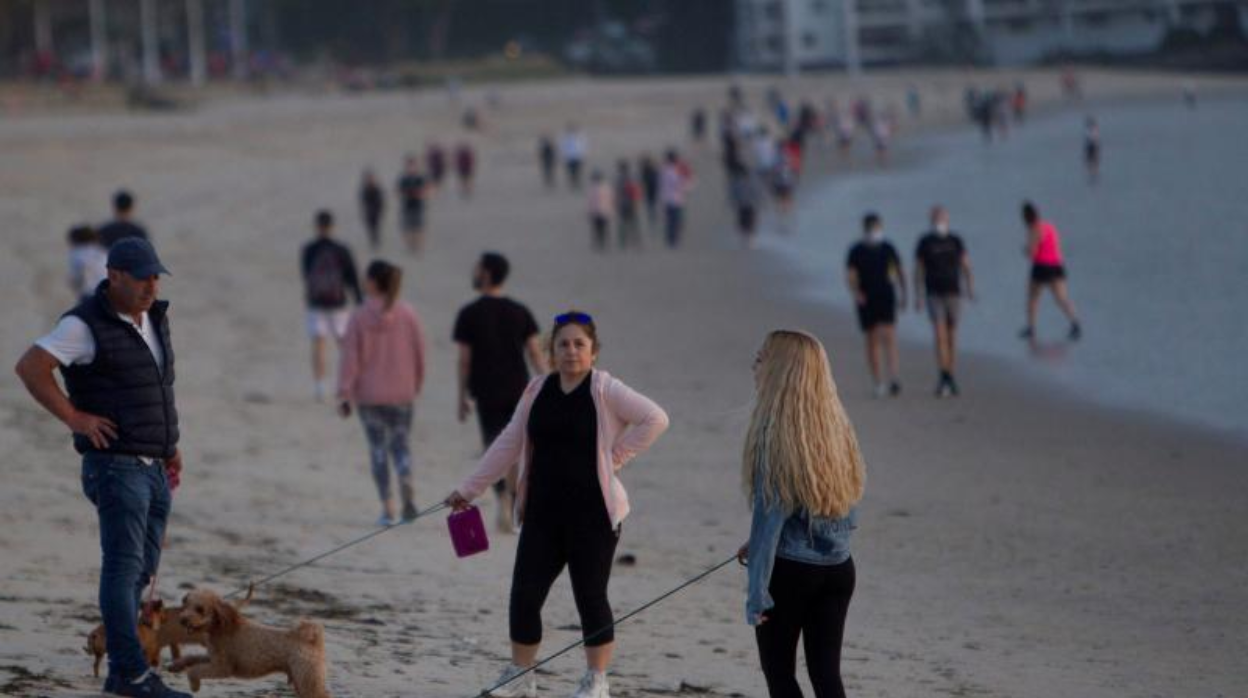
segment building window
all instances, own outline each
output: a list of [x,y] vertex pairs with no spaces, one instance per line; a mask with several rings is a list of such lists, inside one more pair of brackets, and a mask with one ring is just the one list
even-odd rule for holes
[[818,42],[818,38],[814,34],[810,33],[805,33],[802,37],[802,43],[805,48],[813,48],[817,46]]
[[1109,18],[1108,13],[1099,11],[1088,13],[1081,18],[1081,24],[1088,27],[1102,27],[1109,23]]

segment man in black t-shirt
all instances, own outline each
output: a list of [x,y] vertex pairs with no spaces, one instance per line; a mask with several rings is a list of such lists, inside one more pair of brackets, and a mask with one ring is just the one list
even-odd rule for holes
[[114,216],[113,220],[100,226],[97,231],[99,235],[101,244],[107,249],[120,240],[130,237],[137,237],[148,241],[149,237],[144,227],[133,221],[134,205],[134,196],[127,191],[121,190],[116,193],[113,198],[113,206]]
[[966,298],[974,300],[973,279],[966,249],[960,237],[949,230],[949,215],[942,206],[934,206],[931,212],[932,230],[922,236],[917,246],[914,276],[916,311],[922,312],[925,306],[933,326],[937,348],[938,369],[940,373],[936,391],[937,397],[956,396],[959,392],[953,373],[955,364],[956,332],[962,294],[962,277],[966,280]]
[[[527,307],[503,295],[503,285],[509,272],[509,262],[500,254],[486,251],[473,269],[473,287],[482,295],[459,311],[452,336],[458,347],[458,369],[459,385],[458,420],[465,421],[475,402],[483,443],[487,449],[509,421],[529,380],[529,371],[525,361],[526,355],[535,372],[544,373],[548,370],[538,339],[539,327]],[[499,501],[498,527],[501,531],[510,532],[516,484],[515,468],[494,486]]]
[[[896,309],[906,305],[906,282],[901,260],[894,247],[884,239],[883,227],[880,217],[874,213],[869,213],[863,219],[864,239],[851,247],[846,261],[846,274],[847,284],[856,306],[860,326],[866,336],[866,351],[877,397],[900,395],[899,362],[895,333]],[[886,354],[890,380],[886,383],[882,380],[880,354]]]

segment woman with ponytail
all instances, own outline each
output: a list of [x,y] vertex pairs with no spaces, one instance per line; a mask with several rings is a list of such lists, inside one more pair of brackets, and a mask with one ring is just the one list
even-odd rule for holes
[[415,401],[421,390],[425,369],[425,340],[421,322],[414,308],[399,297],[403,269],[379,259],[371,263],[366,272],[365,303],[352,313],[342,344],[338,388],[341,416],[349,418],[354,404],[357,409],[369,443],[371,468],[383,510],[377,524],[387,526],[398,522],[391,486],[390,465],[397,475],[402,520],[413,520],[418,513],[415,505],[409,439]]
[[843,698],[845,694],[840,674],[840,655],[846,614],[855,583],[855,569],[847,544],[856,525],[855,506],[863,495],[865,472],[855,433],[840,401],[824,349],[816,338],[800,331],[780,330],[769,334],[756,358],[754,370],[757,397],[743,452],[743,486],[753,511],[749,542],[739,550],[739,558],[748,564],[747,622],[754,626],[761,664],[771,698],[800,698],[802,694],[795,677],[797,644],[802,639],[811,683],[817,698]]

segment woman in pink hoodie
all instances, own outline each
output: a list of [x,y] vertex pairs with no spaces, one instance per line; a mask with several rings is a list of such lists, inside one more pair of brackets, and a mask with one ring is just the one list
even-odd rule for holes
[[403,270],[384,261],[373,261],[367,269],[365,285],[366,301],[351,316],[341,347],[338,393],[341,416],[348,417],[356,405],[369,443],[372,472],[382,505],[378,526],[388,526],[397,522],[390,486],[389,459],[396,470],[402,506],[402,520],[407,521],[416,517],[411,469],[411,458],[408,443],[415,399],[419,395],[425,372],[425,340],[420,320],[413,307],[399,298]]
[[572,310],[555,317],[549,352],[556,372],[534,379],[527,387],[511,419],[483,457],[477,469],[445,500],[456,510],[464,509],[518,462],[519,466],[514,518],[523,523],[517,548],[510,600],[511,663],[502,671],[499,682],[515,680],[491,692],[492,697],[537,696],[536,675],[530,672],[519,678],[536,660],[542,634],[541,609],[551,586],[564,567],[568,568],[586,647],[587,668],[574,698],[609,698],[606,672],[613,651],[612,614],[606,591],[621,524],[629,510],[628,497],[617,475],[626,463],[647,449],[668,427],[667,413],[650,400],[594,366],[599,350],[596,327],[590,315]]

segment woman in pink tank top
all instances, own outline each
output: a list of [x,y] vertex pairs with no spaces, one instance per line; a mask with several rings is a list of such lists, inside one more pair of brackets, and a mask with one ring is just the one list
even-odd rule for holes
[[1022,212],[1028,235],[1025,253],[1032,262],[1027,301],[1027,324],[1019,334],[1022,339],[1034,340],[1036,315],[1041,294],[1046,288],[1051,291],[1058,305],[1070,323],[1068,338],[1075,341],[1081,337],[1081,327],[1072,304],[1067,294],[1066,277],[1061,250],[1059,233],[1051,223],[1041,219],[1035,205],[1025,201]]

